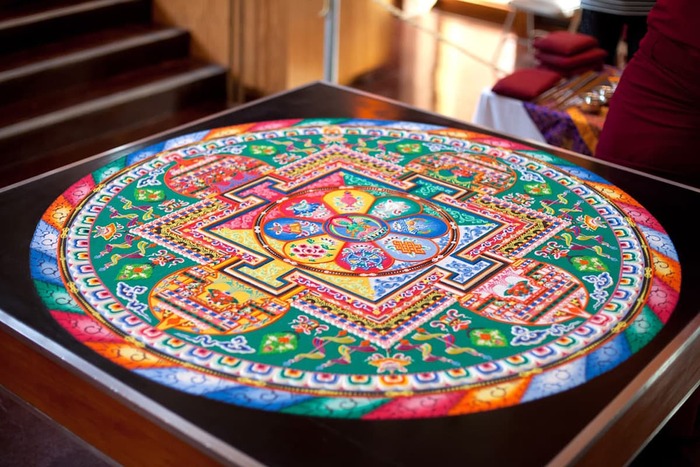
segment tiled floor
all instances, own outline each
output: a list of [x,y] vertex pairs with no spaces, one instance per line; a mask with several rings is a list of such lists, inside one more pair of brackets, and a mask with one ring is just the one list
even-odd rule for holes
[[[384,69],[366,76],[356,82],[355,87],[407,103],[424,110],[435,112],[466,122],[471,121],[481,90],[492,85],[500,76],[490,63],[502,34],[500,25],[447,13],[434,12],[416,20],[419,28],[399,22],[395,54],[389,65]],[[87,446],[46,418],[35,413],[26,406],[7,396],[0,388],[0,467],[31,466],[106,466],[106,461]],[[700,444],[698,436],[679,436],[665,429],[633,462],[634,467],[657,466],[700,466]],[[505,72],[531,64],[525,48],[517,45],[513,37],[509,37],[504,46],[497,66]],[[439,35],[446,41],[438,41],[435,35]]]

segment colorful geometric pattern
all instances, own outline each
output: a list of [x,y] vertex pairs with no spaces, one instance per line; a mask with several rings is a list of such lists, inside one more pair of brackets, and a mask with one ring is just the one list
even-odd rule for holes
[[305,415],[374,419],[455,415],[506,407],[570,389],[610,370],[650,341],[671,315],[679,294],[680,266],[671,240],[653,217],[625,193],[590,172],[544,152],[474,132],[407,122],[332,119],[259,122],[205,131],[169,140],[115,161],[74,184],[48,208],[32,239],[31,266],[36,288],[54,318],[78,340],[106,358],[149,379],[183,391],[247,407]]

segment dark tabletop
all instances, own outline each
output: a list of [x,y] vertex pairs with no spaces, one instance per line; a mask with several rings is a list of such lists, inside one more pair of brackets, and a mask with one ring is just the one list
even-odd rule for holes
[[475,130],[474,126],[370,95],[323,83],[313,84],[248,104],[97,157],[0,192],[0,207],[5,225],[0,230],[0,310],[33,330],[214,436],[267,465],[544,465],[562,450],[613,398],[620,393],[697,314],[700,291],[700,254],[693,225],[700,206],[700,191],[619,168],[570,153],[536,145],[587,168],[624,190],[655,216],[673,240],[680,259],[683,277],[680,299],[672,317],[652,342],[614,369],[576,388],[541,399],[499,410],[449,417],[407,420],[371,421],[315,418],[260,411],[231,405],[177,391],[143,378],[101,357],[75,340],[52,319],[34,290],[29,269],[29,244],[40,217],[50,204],[74,182],[114,159],[159,141],[199,130],[249,122],[290,118],[350,117],[421,122]]

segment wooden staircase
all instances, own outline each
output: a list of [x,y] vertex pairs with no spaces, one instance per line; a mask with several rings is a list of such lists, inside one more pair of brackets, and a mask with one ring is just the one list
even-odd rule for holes
[[189,33],[184,29],[154,24],[151,19],[151,1],[141,0],[0,0],[0,187],[135,140],[199,118],[226,108],[226,69],[218,65],[204,62],[189,56]]

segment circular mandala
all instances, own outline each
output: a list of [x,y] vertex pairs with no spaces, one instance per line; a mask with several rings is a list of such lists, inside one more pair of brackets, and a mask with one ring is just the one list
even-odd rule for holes
[[55,319],[84,344],[105,357],[152,380],[177,389],[239,405],[296,414],[374,419],[454,415],[506,407],[570,389],[616,366],[647,343],[659,331],[676,305],[681,272],[671,240],[652,216],[625,193],[590,172],[544,152],[473,132],[404,122],[335,119],[262,122],[210,130],[166,141],[112,163],[74,184],[48,208],[32,239],[31,266],[37,290]]

